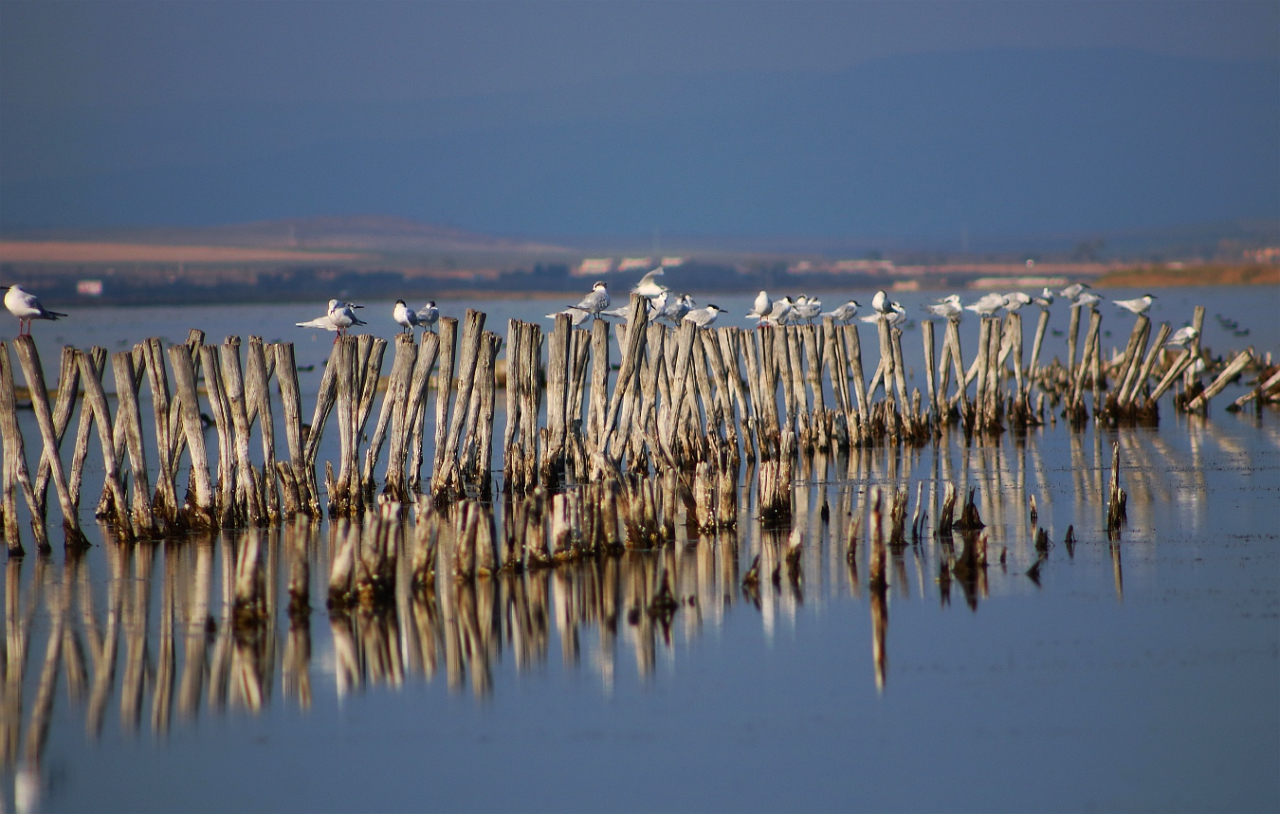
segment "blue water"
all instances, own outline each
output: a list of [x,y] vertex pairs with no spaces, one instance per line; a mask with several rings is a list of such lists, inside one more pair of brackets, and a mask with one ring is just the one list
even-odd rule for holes
[[[754,519],[754,489],[741,491],[738,533],[712,538],[683,537],[674,548],[479,583],[469,592],[443,576],[432,600],[415,602],[403,578],[392,614],[331,618],[323,603],[335,527],[266,533],[272,621],[261,640],[237,640],[228,621],[229,537],[119,546],[85,520],[94,545],[81,560],[31,554],[6,566],[2,794],[4,810],[666,810],[743,809],[832,810],[1277,810],[1280,804],[1280,548],[1274,505],[1280,494],[1280,413],[1227,415],[1216,402],[1208,420],[1164,414],[1161,429],[1070,433],[1063,424],[967,448],[957,435],[918,451],[869,450],[853,460],[818,461],[804,472],[793,529],[803,546],[801,578],[764,579],[754,595],[740,581],[756,554],[771,564],[788,536],[772,537]],[[937,579],[963,542],[926,537],[891,559],[883,599],[868,585],[867,502],[870,486],[908,485],[913,503],[920,481],[927,506],[937,503],[942,480],[977,488],[991,563],[974,585]],[[188,328],[295,339],[301,365],[324,360],[329,339],[274,325],[309,318],[313,309],[105,309],[37,329],[47,367],[56,359],[56,328],[77,345],[162,335],[180,341]],[[1276,289],[1178,290],[1162,297],[1154,317],[1179,323],[1194,302],[1235,315],[1260,353],[1280,347],[1270,305]],[[286,611],[284,542],[300,538],[311,550],[311,615],[292,624]],[[1114,544],[1104,534],[1112,442],[1120,443],[1129,522]],[[682,607],[667,621],[642,612],[664,570]],[[1026,507],[1033,494],[1052,543],[1035,583],[1026,573],[1038,557]],[[501,334],[507,317],[547,313],[547,302],[479,302]],[[846,562],[844,544],[853,518],[863,518],[854,571]],[[1070,548],[1062,541],[1070,524],[1079,542]]]

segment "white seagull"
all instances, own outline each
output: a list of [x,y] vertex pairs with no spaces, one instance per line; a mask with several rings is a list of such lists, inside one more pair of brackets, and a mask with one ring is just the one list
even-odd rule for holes
[[724,310],[715,304],[709,303],[703,308],[691,309],[683,316],[683,321],[687,321],[692,322],[699,327],[707,327],[711,325]]
[[426,330],[431,330],[438,320],[440,316],[439,311],[436,305],[435,301],[428,301],[423,308],[418,310],[416,314],[418,325]]
[[758,320],[766,318],[771,311],[773,303],[767,292],[762,289],[755,299],[751,310],[747,313],[747,317],[754,318]]
[[1054,293],[1047,287],[1045,287],[1040,296],[1034,298],[1033,302],[1038,305],[1041,309],[1046,310],[1051,306],[1054,300]]
[[905,309],[900,303],[895,301],[890,304],[890,311],[885,316],[886,322],[893,328],[905,323],[907,316]]
[[[874,295],[872,301],[872,308],[880,314],[888,314],[892,309],[887,294],[884,290],[878,290]],[[865,321],[875,321],[873,320],[864,320]]]
[[820,315],[826,317],[830,316],[835,323],[847,324],[853,320],[860,304],[855,300],[851,300],[840,306],[830,312],[825,312]]
[[1147,294],[1142,297],[1130,300],[1118,301],[1113,301],[1114,305],[1129,311],[1135,315],[1141,315],[1146,313],[1150,308],[1155,298],[1154,295]]
[[1088,292],[1082,291],[1075,299],[1071,307],[1076,308],[1084,306],[1094,310],[1097,303],[1101,302],[1102,298],[1098,295]]
[[676,302],[668,305],[664,312],[663,316],[669,319],[674,325],[678,326],[683,319],[697,304],[689,294],[683,294],[678,298]]
[[610,299],[605,281],[597,281],[593,286],[591,293],[587,294],[577,305],[568,306],[569,308],[583,312],[591,316],[598,318],[601,312],[608,308],[610,304]]
[[568,315],[571,319],[571,325],[578,326],[590,319],[592,315],[588,312],[570,307],[562,311],[548,314],[547,313],[546,318],[554,320],[560,314]]
[[4,298],[5,307],[19,320],[19,336],[30,335],[31,322],[36,319],[49,320],[53,321],[68,314],[46,310],[41,304],[37,297],[25,291],[18,285],[0,287],[8,290]]
[[336,332],[339,337],[346,335],[346,329],[352,326],[367,324],[356,317],[351,304],[332,299],[329,303],[326,315],[307,322],[295,323],[299,327],[327,330]]
[[964,307],[967,310],[973,311],[983,317],[991,317],[999,309],[1006,306],[1006,298],[1002,295],[994,292],[984,296],[977,301]]
[[393,320],[403,328],[405,332],[412,334],[414,330],[419,324],[419,320],[416,312],[409,308],[404,300],[396,300],[393,310]]
[[1200,333],[1192,326],[1185,326],[1176,331],[1165,344],[1183,347],[1197,338]]
[[767,324],[776,326],[783,325],[790,319],[792,310],[792,303],[789,296],[785,296],[781,299],[773,301],[769,313],[763,317],[759,317],[759,324],[763,325]]
[[1023,306],[1031,303],[1033,298],[1022,292],[1013,292],[1005,296],[1005,308],[1009,311],[1017,311]]
[[803,319],[810,323],[812,322],[813,318],[818,316],[821,311],[821,301],[816,298],[809,298],[805,295],[801,295],[793,302],[792,309],[793,316],[797,319]]
[[664,267],[660,266],[644,275],[638,283],[632,288],[632,292],[649,299],[655,298],[667,291],[667,287],[656,282],[655,278],[665,274]]
[[1086,283],[1076,283],[1059,291],[1060,296],[1070,300],[1076,300],[1084,290],[1091,287]]
[[935,304],[925,304],[923,307],[928,313],[953,321],[959,322],[962,316],[963,311],[962,307],[958,304],[958,297],[954,303],[950,298]]

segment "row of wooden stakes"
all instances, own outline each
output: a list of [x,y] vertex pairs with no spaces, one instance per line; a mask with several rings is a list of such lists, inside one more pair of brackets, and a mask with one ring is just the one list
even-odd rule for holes
[[[131,535],[153,536],[187,529],[268,524],[297,514],[322,515],[316,460],[329,418],[339,427],[339,461],[324,463],[328,514],[353,517],[379,502],[410,503],[424,491],[438,504],[491,494],[500,335],[485,330],[485,314],[469,309],[463,322],[443,317],[438,333],[396,337],[390,376],[381,376],[387,341],[366,335],[338,338],[325,368],[310,424],[304,424],[293,344],[230,337],[220,345],[206,344],[200,331],[168,349],[155,337],[110,357],[118,408],[112,417],[103,383],[107,350],[63,348],[56,398],[50,404],[40,360],[30,336],[13,340],[42,438],[36,477],[31,479],[17,417],[15,378],[7,346],[0,345],[0,431],[4,448],[3,526],[11,553],[21,553],[16,492],[26,499],[38,545],[46,545],[47,489],[53,482],[69,543],[82,542],[78,508],[91,436],[96,427],[104,466],[103,492],[94,514]],[[1199,349],[1189,347],[1149,393],[1147,385],[1169,326],[1147,350],[1150,322],[1141,316],[1116,374],[1120,385],[1104,397],[1098,338],[1101,316],[1092,312],[1083,352],[1075,364],[1075,336],[1080,309],[1073,309],[1070,366],[1037,364],[1049,314],[1042,313],[1025,372],[1020,314],[982,320],[977,357],[966,373],[957,324],[947,322],[939,366],[934,351],[934,322],[922,322],[927,395],[907,389],[900,330],[878,323],[879,362],[869,384],[864,377],[859,326],[832,323],[760,329],[701,328],[688,321],[676,330],[649,323],[643,298],[632,297],[628,322],[615,326],[621,358],[613,374],[608,323],[597,321],[585,332],[561,314],[545,344],[540,326],[511,319],[507,331],[506,420],[501,452],[505,489],[517,494],[649,473],[684,472],[696,481],[695,499],[707,504],[733,491],[742,459],[760,462],[761,513],[769,520],[786,520],[794,463],[801,452],[929,442],[954,423],[969,434],[1043,422],[1046,398],[1063,402],[1073,424],[1083,420],[1085,382],[1093,384],[1095,413],[1118,416],[1140,404],[1150,409]],[[148,467],[139,399],[143,381],[149,385],[158,462]],[[435,373],[434,456],[427,481],[422,477],[428,402]],[[59,453],[81,393],[84,398],[69,475]],[[289,460],[277,460],[271,376],[276,380]],[[215,468],[211,470],[198,388],[200,380],[217,435]],[[710,526],[734,523],[724,506],[703,512]],[[366,436],[378,392],[385,389],[374,430]],[[256,466],[251,450],[256,423],[262,463]],[[380,495],[374,473],[387,447]],[[179,498],[184,451],[188,478]],[[1208,399],[1218,381],[1197,398]],[[1037,384],[1036,409],[1028,407]]]

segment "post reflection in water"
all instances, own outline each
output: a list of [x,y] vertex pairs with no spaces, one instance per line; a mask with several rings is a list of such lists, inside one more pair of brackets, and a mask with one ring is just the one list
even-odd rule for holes
[[[734,613],[758,614],[766,645],[780,624],[793,627],[800,612],[839,601],[867,602],[871,625],[871,679],[880,691],[889,684],[889,604],[935,594],[945,613],[957,589],[974,612],[998,589],[1003,594],[1030,585],[1022,575],[1034,564],[1035,580],[1086,543],[1102,544],[1111,443],[1119,443],[1132,527],[1108,544],[1117,601],[1123,600],[1122,548],[1156,541],[1155,519],[1165,507],[1205,506],[1208,483],[1201,463],[1208,445],[1229,456],[1248,455],[1193,418],[1186,452],[1148,430],[1071,434],[1064,450],[1045,450],[1037,433],[971,445],[949,435],[927,450],[875,448],[800,461],[790,525],[765,528],[757,519],[751,466],[740,480],[739,527],[701,535],[691,522],[673,546],[588,556],[545,567],[457,575],[458,522],[441,514],[438,543],[409,519],[383,524],[375,512],[361,521],[315,525],[302,518],[276,529],[254,529],[151,542],[122,542],[104,525],[99,548],[68,553],[60,566],[48,554],[6,562],[0,759],[5,767],[38,774],[63,674],[67,700],[91,740],[100,737],[113,700],[124,731],[148,727],[161,740],[178,724],[194,725],[203,710],[259,712],[270,704],[277,684],[284,700],[306,711],[315,703],[315,682],[331,675],[338,701],[369,686],[402,687],[412,676],[434,683],[442,669],[447,688],[483,699],[499,691],[504,656],[520,674],[544,666],[557,642],[564,667],[597,673],[603,693],[613,693],[619,669],[629,657],[642,680],[654,675],[659,659],[728,624]],[[1031,546],[1040,527],[1060,541],[1068,524],[1076,528],[1078,547]],[[956,529],[938,533],[945,495],[954,488]],[[341,576],[354,586],[350,601],[326,604]],[[413,570],[425,557],[435,562],[420,581]],[[981,524],[958,527],[971,508]],[[1067,466],[1051,471],[1043,462],[1055,456]],[[1052,497],[1073,496],[1070,512]],[[384,563],[392,564],[383,584],[377,580]],[[976,488],[973,507],[965,507],[969,488]],[[1035,496],[1038,517],[1027,511]]]

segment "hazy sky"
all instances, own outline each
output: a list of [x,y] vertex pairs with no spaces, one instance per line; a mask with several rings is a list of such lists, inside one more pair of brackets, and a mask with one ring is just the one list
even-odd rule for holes
[[752,234],[775,229],[789,233],[1071,230],[1280,215],[1280,28],[1280,0],[941,2],[700,1],[350,2],[166,2],[0,2],[0,225],[239,221],[318,214],[394,213],[479,230],[536,234],[684,232]]
[[886,55],[999,47],[1022,48],[1131,47],[1156,53],[1229,59],[1280,55],[1280,2],[1224,0],[966,2],[962,0],[854,2],[791,1],[787,2],[628,2],[624,0],[408,2],[296,2],[289,0],[202,2],[135,2],[127,1],[0,2],[0,90],[7,102],[32,104],[119,104],[210,100],[313,101],[334,100],[414,100],[527,90],[610,77],[711,72],[835,70]]

